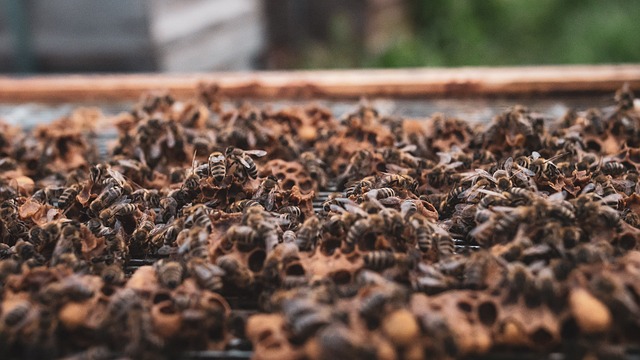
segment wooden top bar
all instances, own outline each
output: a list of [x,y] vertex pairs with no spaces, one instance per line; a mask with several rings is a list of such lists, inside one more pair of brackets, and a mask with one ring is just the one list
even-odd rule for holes
[[169,90],[177,97],[191,96],[199,82],[213,82],[219,85],[224,96],[231,98],[297,99],[322,98],[334,99],[368,97],[414,98],[419,97],[480,97],[573,94],[594,94],[614,91],[626,82],[633,88],[640,88],[640,65],[600,65],[596,66],[557,66],[490,68],[433,68],[378,70],[343,70],[233,73],[92,75],[68,75],[17,77],[0,76],[0,102],[63,102],[136,100],[144,91],[164,89]]

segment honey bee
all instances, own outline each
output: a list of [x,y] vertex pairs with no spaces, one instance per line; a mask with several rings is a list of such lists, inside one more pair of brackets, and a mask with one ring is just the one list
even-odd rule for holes
[[125,275],[123,270],[121,266],[117,264],[112,264],[103,267],[100,272],[100,276],[106,284],[122,284],[125,279]]
[[404,231],[404,227],[405,225],[404,220],[400,212],[392,208],[384,208],[378,213],[382,218],[384,222],[384,228],[387,234],[393,236],[397,238],[401,237],[401,236]]
[[539,271],[535,279],[535,286],[540,295],[542,302],[546,304],[551,309],[554,311],[561,311],[564,305],[562,299],[567,293],[566,285],[556,279],[553,269],[549,267],[545,267]]
[[610,161],[603,164],[601,169],[602,173],[603,173],[607,175],[618,176],[623,174],[628,171],[627,170],[624,164],[614,161]]
[[155,224],[148,219],[142,219],[132,234],[132,239],[138,244],[142,244],[146,243],[155,228]]
[[360,356],[363,358],[375,358],[376,352],[372,346],[365,345],[354,337],[347,326],[341,323],[334,323],[323,328],[318,333],[316,337],[318,342],[321,356],[325,358],[356,358]]
[[321,328],[331,323],[330,313],[313,301],[305,299],[293,299],[283,301],[282,308],[292,333],[292,341],[295,343],[302,343],[312,336]]
[[292,289],[308,285],[308,280],[306,276],[298,275],[286,275],[281,279],[280,286],[284,289]]
[[190,260],[187,265],[189,272],[203,288],[212,291],[219,291],[223,286],[223,279],[225,272],[221,267],[199,259]]
[[232,243],[236,243],[245,246],[252,246],[256,243],[258,236],[256,232],[252,227],[243,225],[235,225],[230,227],[227,231],[226,236]]
[[296,242],[297,238],[297,236],[295,232],[291,230],[287,230],[283,232],[282,237],[282,242],[287,244],[289,243],[293,244]]
[[419,165],[419,160],[410,153],[417,150],[417,146],[412,144],[410,145],[406,145],[402,148],[386,147],[376,151],[381,154],[386,163],[395,164],[412,168],[417,168]]
[[258,206],[262,208],[262,205],[257,201],[253,199],[242,199],[244,200],[240,200],[236,201],[228,206],[228,212],[235,213],[243,212],[244,210],[249,208],[252,207]]
[[326,188],[328,181],[328,177],[324,169],[325,164],[312,152],[306,151],[308,152],[303,152],[300,156],[300,161],[307,171],[311,177],[317,181],[320,189]]
[[588,264],[610,262],[613,257],[614,251],[613,245],[606,241],[599,241],[595,243],[583,243],[578,245],[569,251],[570,256],[579,264]]
[[228,159],[233,162],[241,164],[245,175],[252,179],[257,179],[258,171],[255,163],[251,157],[253,156],[257,157],[261,157],[267,155],[266,151],[262,150],[244,150],[231,146],[225,150],[225,154]]
[[384,228],[384,219],[380,216],[369,216],[360,219],[356,221],[350,226],[345,239],[345,246],[346,244],[345,252],[350,252],[354,250],[358,240],[365,238],[366,234],[374,233],[374,234],[378,232]]
[[73,355],[65,357],[64,360],[100,360],[111,359],[116,356],[113,351],[106,346],[93,346],[78,352]]
[[137,189],[131,195],[132,201],[135,203],[141,203],[145,204],[149,208],[158,208],[160,205],[160,196],[157,190]]
[[468,288],[477,290],[486,288],[487,284],[487,269],[492,259],[492,255],[488,252],[484,250],[472,253],[468,260],[466,261],[464,273],[463,285]]
[[455,245],[453,240],[451,236],[447,231],[443,229],[438,226],[434,226],[433,242],[436,246],[438,253],[441,258],[445,258],[449,257],[453,255],[455,251]]
[[[516,206],[530,203],[534,198],[533,192],[528,189],[517,187],[510,187],[504,194],[509,201],[512,206]],[[561,194],[563,193],[558,193]]]
[[[126,202],[121,202],[123,203],[118,203],[111,206],[101,211],[99,215],[100,220],[104,223],[110,223],[116,217],[124,217],[133,214],[137,209],[137,205]],[[128,199],[123,201],[129,201]]]
[[528,175],[531,176],[545,177],[549,180],[554,181],[561,174],[557,167],[553,162],[554,161],[567,155],[567,153],[558,154],[549,159],[542,158],[539,153],[534,151],[531,156],[522,156],[515,160],[520,169]]
[[93,200],[90,204],[90,208],[95,214],[106,208],[115,202],[119,198],[123,195],[123,191],[122,187],[115,185],[117,186],[111,186],[104,189],[102,191],[97,198]]
[[306,220],[298,231],[296,235],[296,239],[295,243],[301,251],[309,251],[314,247],[320,231],[320,222],[317,217],[311,217]]
[[31,311],[33,307],[31,303],[25,300],[17,303],[9,310],[2,314],[3,324],[9,328],[16,328],[20,326],[23,322],[28,321],[28,316]]
[[79,193],[80,187],[77,183],[64,190],[58,199],[58,203],[57,204],[58,208],[62,209],[66,209],[72,205],[76,201],[76,197]]
[[395,265],[397,260],[396,256],[393,252],[382,250],[372,251],[365,254],[364,259],[365,267],[374,270],[382,270],[391,267]]
[[303,213],[302,213],[301,209],[297,206],[288,206],[281,208],[279,211],[279,213],[284,213],[290,214],[293,216],[297,218],[302,218]]
[[225,271],[225,275],[224,279],[225,283],[229,284],[241,289],[247,289],[253,282],[253,276],[247,267],[243,265],[235,258],[229,255],[224,255],[216,258],[216,265],[223,269]]
[[200,192],[200,181],[201,179],[197,172],[197,163],[195,157],[197,153],[194,152],[191,169],[190,167],[188,171],[180,189],[189,194],[194,194]]
[[416,219],[413,219],[411,222],[415,232],[416,240],[418,249],[423,253],[428,253],[432,247],[433,241],[433,231],[431,227],[424,224]]
[[390,300],[390,296],[386,292],[380,291],[376,291],[361,300],[359,305],[358,312],[361,317],[366,321],[368,328],[372,330],[378,327],[379,323]]
[[328,233],[337,236],[342,236],[345,231],[345,222],[342,215],[336,214],[332,215],[324,222],[323,227]]
[[[369,190],[366,194],[368,199],[376,199],[381,203],[387,205],[398,203],[400,199],[396,198],[396,192],[392,188],[385,187]],[[391,200],[397,200],[395,201],[389,201]]]
[[190,227],[194,225],[198,227],[206,229],[207,231],[211,231],[213,225],[209,216],[211,209],[201,204],[198,204],[184,209],[183,214],[186,218],[184,223],[185,227]]
[[417,188],[418,184],[411,176],[402,174],[384,173],[380,179],[380,187],[389,187],[395,189],[407,190],[415,193]]
[[291,134],[282,134],[278,136],[278,142],[280,146],[280,150],[283,152],[282,158],[288,160],[292,160],[298,158],[300,155],[300,151],[301,151],[300,147],[294,139]]
[[178,207],[178,203],[176,199],[172,197],[165,197],[160,200],[160,218],[162,222],[166,222],[170,219],[175,217],[177,215]]
[[436,294],[446,290],[453,284],[453,280],[443,274],[432,265],[424,265],[420,267],[423,272],[411,280],[411,286],[414,291],[426,293],[430,295]]
[[[14,274],[18,274],[20,271],[20,263],[14,259],[8,258],[8,256],[2,256],[2,259],[0,261],[0,283],[5,284],[8,276]],[[4,289],[0,286],[0,291]],[[9,250],[8,245],[6,250]],[[2,244],[5,245],[7,244]]]
[[621,198],[621,195],[617,194],[610,195],[605,198],[589,196],[591,194],[582,194],[571,201],[575,209],[575,217],[581,219],[582,222],[591,226],[596,226],[600,224],[603,224],[610,227],[615,227],[619,224],[620,218],[620,212],[604,204]]
[[374,188],[374,180],[376,179],[370,178],[366,178],[356,181],[352,181],[346,184],[345,195],[347,198],[356,197],[368,192],[369,191]]
[[184,270],[183,266],[179,262],[162,259],[157,262],[154,265],[157,275],[159,283],[163,286],[172,289],[176,288],[182,281],[184,274]]
[[369,175],[372,167],[374,163],[374,155],[368,150],[361,149],[355,152],[350,158],[349,163],[345,169],[343,173],[338,176],[337,183],[338,188],[342,188],[354,177],[360,177]]
[[287,206],[280,209],[279,212],[281,214],[279,218],[280,220],[280,225],[287,229],[293,229],[297,228],[303,218],[303,214],[299,207],[295,206]]
[[250,207],[252,208],[246,209],[242,219],[243,223],[255,230],[257,238],[264,240],[265,245],[267,249],[272,249],[279,241],[280,235],[278,225],[272,214],[259,207]]
[[222,182],[226,176],[226,159],[224,155],[220,152],[214,152],[209,155],[208,162],[209,169],[210,175],[214,180],[218,184],[223,183]]
[[[178,236],[184,236],[179,240],[183,240],[178,249],[178,254],[184,256],[184,260],[200,259],[204,259],[208,257],[207,248],[207,244],[208,232],[200,228],[201,227],[192,227],[183,229]],[[161,246],[160,250],[162,250]]]
[[17,259],[15,260],[25,261],[35,256],[41,256],[36,250],[33,244],[29,242],[20,239],[11,247],[11,251]]
[[271,211],[274,208],[276,200],[276,195],[279,187],[278,184],[278,179],[272,175],[268,175],[261,183],[258,189],[253,198],[260,203],[264,205],[264,207],[267,211]]
[[505,269],[506,273],[504,278],[505,284],[508,290],[508,298],[513,301],[514,301],[523,296],[528,303],[535,302],[535,298],[534,294],[537,293],[535,283],[535,279],[530,269],[524,264],[520,262],[515,262],[513,263],[507,263]]
[[616,316],[621,320],[625,319],[636,318],[640,312],[640,307],[636,301],[635,293],[632,293],[620,278],[615,276],[611,272],[603,271],[594,275],[589,284],[589,287],[593,294],[600,299],[611,309],[615,309],[614,316]]

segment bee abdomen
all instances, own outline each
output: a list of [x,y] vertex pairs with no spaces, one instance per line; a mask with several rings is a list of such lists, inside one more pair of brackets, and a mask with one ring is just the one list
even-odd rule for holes
[[366,267],[373,270],[382,270],[391,267],[395,265],[396,261],[395,257],[393,253],[389,251],[371,251],[364,256],[364,262]]

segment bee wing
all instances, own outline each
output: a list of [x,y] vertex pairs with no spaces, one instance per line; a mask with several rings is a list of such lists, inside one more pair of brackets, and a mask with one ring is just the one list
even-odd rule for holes
[[511,170],[513,166],[513,159],[512,157],[508,157],[505,161],[503,165],[503,169],[507,171],[507,172],[511,172]]
[[561,158],[571,153],[567,152],[564,152],[566,153],[561,153],[554,156],[544,161],[547,162],[551,162]]
[[347,211],[348,212],[356,214],[362,217],[367,217],[368,215],[369,214],[360,208],[361,207],[351,205],[349,204],[345,204],[344,207]]
[[267,211],[271,211],[275,206],[275,199],[276,201],[275,191],[271,190],[273,191],[270,191],[267,197],[265,208]]
[[534,161],[541,157],[541,156],[538,152],[534,151],[533,151],[531,155],[532,160],[534,160]]
[[633,189],[633,188],[636,184],[633,181],[621,179],[612,179],[611,182],[619,187],[624,189],[625,194],[628,190]]
[[558,192],[551,195],[547,198],[548,200],[553,201],[560,201],[564,200],[566,196],[566,192],[562,191],[563,192]]
[[331,204],[330,206],[330,210],[335,212],[342,213],[346,213],[347,211],[347,210],[335,204]]
[[122,195],[114,201],[114,203],[110,206],[108,207],[111,209],[115,209],[120,205],[131,203],[131,199],[129,199],[126,195]]
[[161,147],[159,143],[158,142],[154,142],[151,146],[150,151],[150,155],[152,159],[155,159],[160,158],[161,154]]
[[377,199],[377,194],[378,196],[379,189],[372,189],[367,192],[366,195],[370,200]]
[[457,161],[446,165],[446,169],[454,169],[463,165],[464,165],[464,163],[460,161]]
[[437,152],[436,154],[439,158],[439,164],[446,164],[450,163],[452,159],[452,155],[450,153],[444,152]]
[[365,211],[358,206],[358,204],[351,200],[347,198],[336,198],[335,200],[340,202],[343,203],[343,207],[349,212],[351,212],[362,216],[367,217],[368,215]]
[[458,198],[466,198],[468,202],[469,201],[472,201],[477,197],[480,192],[479,190],[481,189],[485,189],[485,187],[484,186],[478,187],[474,186],[466,190],[460,194],[459,193]]
[[[478,174],[475,170],[474,172],[465,172],[458,174],[464,177],[461,177],[460,182],[463,183],[469,181],[471,181],[475,183],[476,180],[479,175]],[[478,170],[480,169],[475,169]]]
[[[462,212],[471,207],[475,205],[471,204],[468,204],[460,203],[455,205],[455,208],[457,212]],[[475,209],[474,210],[475,212]]]
[[535,176],[535,172],[527,168],[518,166],[518,171],[515,172],[514,175],[515,176],[522,180],[527,181],[527,176],[531,177]]
[[113,169],[109,166],[108,165],[106,169],[108,173],[108,174],[118,182],[120,186],[124,186],[126,182],[126,180],[124,176],[119,172]]
[[383,172],[382,175],[388,175],[403,174],[407,172],[407,169],[398,165],[394,164],[386,164],[386,168],[387,172]]
[[[377,199],[375,198],[369,198],[369,202],[370,202],[376,205],[378,208],[383,209],[386,207]],[[359,206],[358,209],[361,209]]]
[[615,193],[602,198],[602,199],[599,200],[604,203],[615,202],[619,201],[623,198],[621,194]]
[[488,172],[485,170],[481,169],[477,169],[474,171],[478,174],[477,175],[485,178],[495,183],[497,182],[494,176],[493,176]]
[[411,214],[417,211],[413,202],[409,200],[405,200],[400,203],[400,205],[401,215],[404,217],[409,214],[411,213]]
[[190,249],[192,240],[190,236],[186,236],[184,241],[180,246],[178,249],[178,254],[183,254],[187,253]]
[[490,208],[492,209],[491,210],[495,212],[499,212],[504,213],[513,212],[517,210],[517,208],[510,207],[506,206],[494,206]]
[[245,158],[241,156],[242,157],[238,157],[238,161],[240,162],[242,166],[248,169],[249,168],[251,168],[251,165],[247,162]]
[[166,134],[167,132],[166,141],[168,148],[172,148],[175,146],[176,142],[175,137],[171,128],[167,128]]
[[399,204],[402,202],[402,201],[403,200],[396,196],[392,196],[384,199],[379,200],[380,203],[386,206],[389,205],[391,206]]
[[412,152],[417,150],[417,146],[414,144],[408,144],[399,149],[399,150],[403,152]]
[[251,147],[255,146],[257,143],[257,141],[255,133],[253,131],[249,131],[246,133],[247,139],[247,144]]
[[476,241],[480,242],[479,239],[478,235],[486,231],[490,230],[492,226],[493,226],[492,221],[487,221],[478,225],[468,233],[470,236],[476,239]]
[[147,164],[146,157],[144,153],[140,147],[136,147],[134,150],[134,155],[142,164],[146,166]]
[[481,188],[476,191],[483,193],[487,195],[498,196],[496,197],[507,198],[501,193],[489,190],[482,188]]
[[249,150],[245,151],[245,154],[248,154],[257,157],[262,157],[266,155],[267,153],[266,151],[262,150]]

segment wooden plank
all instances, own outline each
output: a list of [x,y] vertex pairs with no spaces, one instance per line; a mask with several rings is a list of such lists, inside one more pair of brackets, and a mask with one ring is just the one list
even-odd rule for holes
[[145,91],[157,89],[168,89],[178,97],[191,96],[199,82],[215,82],[221,87],[223,95],[231,98],[248,97],[274,99],[340,98],[377,97],[467,97],[545,95],[566,93],[577,94],[613,92],[627,81],[633,88],[640,88],[640,65],[606,65],[601,66],[562,66],[540,67],[420,69],[378,70],[351,70],[272,72],[181,74],[146,74],[81,76],[77,75],[17,78],[13,77],[0,77],[0,101],[9,102],[39,101],[44,102],[61,102],[95,100],[117,100],[136,99]]

